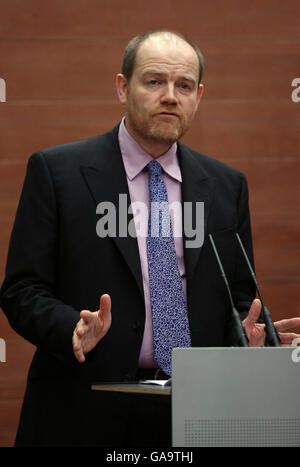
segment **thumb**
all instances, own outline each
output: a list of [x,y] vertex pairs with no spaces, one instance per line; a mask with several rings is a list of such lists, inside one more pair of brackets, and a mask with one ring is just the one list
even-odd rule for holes
[[100,298],[99,315],[104,319],[111,319],[111,300],[110,295],[106,294],[103,294]]
[[100,298],[100,310],[106,311],[110,311],[111,307],[111,300],[110,295],[106,294],[103,294]]
[[259,317],[259,314],[260,316],[262,306],[261,305],[261,301],[258,299],[254,299],[250,308],[248,315],[243,321],[243,325],[246,326],[254,325]]

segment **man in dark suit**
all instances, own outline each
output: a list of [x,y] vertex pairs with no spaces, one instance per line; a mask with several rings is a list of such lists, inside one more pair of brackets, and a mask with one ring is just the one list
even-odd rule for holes
[[[120,209],[120,194],[126,195],[126,214],[132,201],[142,199],[149,206],[147,163],[154,159],[162,164],[168,196],[182,205],[204,203],[204,243],[188,249],[186,232],[175,241],[177,259],[187,305],[191,346],[222,346],[232,342],[229,300],[207,235],[213,234],[229,279],[236,307],[240,313],[251,345],[262,345],[264,341],[264,325],[256,322],[261,310],[249,273],[239,253],[234,233],[238,231],[248,254],[253,262],[247,183],[242,173],[206,156],[199,154],[177,141],[189,127],[198,107],[203,90],[201,82],[203,63],[199,50],[179,34],[165,31],[141,35],[131,41],[126,50],[122,71],[116,82],[119,99],[126,109],[126,118],[109,133],[85,140],[51,148],[35,153],[30,159],[11,238],[5,279],[1,292],[1,305],[13,328],[37,347],[30,369],[16,445],[130,445],[157,444],[170,424],[170,409],[159,399],[153,405],[136,397],[134,407],[125,396],[115,394],[96,396],[90,392],[90,383],[97,381],[132,381],[145,377],[152,379],[158,374],[163,374],[154,360],[149,281],[147,277],[147,255],[145,243],[140,237],[120,235],[120,218],[116,217],[116,235],[98,236],[96,229],[99,203],[108,202]],[[284,343],[289,343],[295,335],[281,334]],[[278,322],[278,331],[284,331],[287,322]],[[155,406],[160,415],[159,428],[155,416]],[[156,435],[152,430],[151,419],[155,420]]]

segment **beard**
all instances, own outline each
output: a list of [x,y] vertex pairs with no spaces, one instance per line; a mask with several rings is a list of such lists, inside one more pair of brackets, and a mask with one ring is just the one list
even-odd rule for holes
[[[127,108],[126,117],[130,123],[132,129],[138,137],[149,142],[162,143],[171,145],[182,137],[188,129],[185,119],[181,116],[172,118],[154,115],[150,115],[145,112],[142,117],[135,112]],[[174,109],[170,110],[166,110],[164,111],[174,112]]]

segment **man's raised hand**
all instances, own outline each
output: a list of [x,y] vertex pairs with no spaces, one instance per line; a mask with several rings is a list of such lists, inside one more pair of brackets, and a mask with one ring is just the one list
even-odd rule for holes
[[[255,299],[253,301],[247,317],[243,321],[242,323],[246,331],[249,341],[249,346],[263,346],[265,342],[265,324],[259,323],[256,322],[261,312],[262,307],[261,303],[259,299]],[[291,330],[289,331],[300,329],[300,317],[295,317],[293,318],[285,319],[274,322],[274,325],[277,329],[281,342],[281,346],[288,346],[292,345],[294,340],[300,338],[300,334],[293,332],[285,332]]]
[[80,314],[80,319],[77,324],[73,333],[72,344],[73,342],[73,350],[77,360],[82,364],[85,360],[85,354],[92,350],[107,333],[111,325],[111,300],[109,294],[103,294],[100,299],[100,307],[98,311],[92,312],[88,310],[82,310]]

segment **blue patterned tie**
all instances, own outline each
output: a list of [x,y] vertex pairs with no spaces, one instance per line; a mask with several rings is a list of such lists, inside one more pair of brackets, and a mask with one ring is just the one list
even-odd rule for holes
[[167,190],[162,175],[161,165],[157,161],[153,160],[148,164],[151,211],[149,217],[147,243],[148,264],[153,325],[154,351],[154,361],[164,372],[171,376],[172,372],[171,363],[172,349],[176,347],[190,347],[190,335],[186,304],[177,260],[168,203]]

